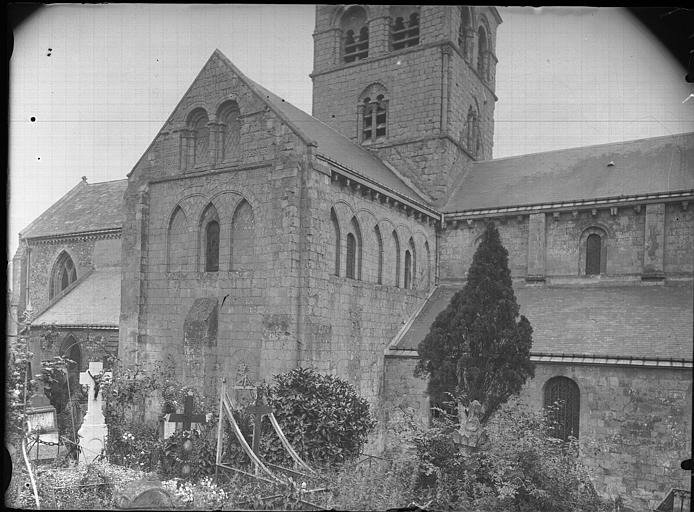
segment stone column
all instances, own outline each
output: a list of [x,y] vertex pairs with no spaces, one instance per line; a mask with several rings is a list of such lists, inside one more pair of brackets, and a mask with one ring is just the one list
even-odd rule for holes
[[469,27],[465,29],[464,35],[465,39],[465,45],[463,49],[463,57],[466,62],[471,63],[472,59],[475,37],[475,29]]
[[379,14],[369,20],[369,57],[383,55],[389,52],[390,17],[383,14]]
[[665,211],[665,203],[651,204],[646,205],[645,227],[644,240],[644,257],[643,264],[642,279],[664,279],[664,233]]
[[527,270],[526,281],[545,281],[545,275],[546,236],[546,215],[543,213],[529,214],[528,237],[528,251]]

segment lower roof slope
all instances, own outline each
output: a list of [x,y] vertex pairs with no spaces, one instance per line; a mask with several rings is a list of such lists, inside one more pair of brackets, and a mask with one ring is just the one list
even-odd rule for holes
[[[691,360],[693,343],[692,325],[693,303],[693,282],[683,284],[656,286],[639,285],[566,287],[514,285],[514,292],[522,314],[527,317],[533,328],[533,342],[532,353],[563,354],[578,354],[604,356],[621,356],[639,358],[682,359]],[[462,286],[442,285],[437,288],[394,349],[415,351],[420,341],[424,339],[437,315],[447,307],[451,298]]]
[[83,280],[47,308],[31,323],[35,326],[46,325],[104,327],[119,327],[121,285],[121,267],[112,267],[97,270],[85,276]]

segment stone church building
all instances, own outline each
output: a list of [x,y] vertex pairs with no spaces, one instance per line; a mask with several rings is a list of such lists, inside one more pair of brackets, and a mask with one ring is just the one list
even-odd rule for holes
[[495,221],[508,254],[517,300],[533,327],[535,375],[521,396],[537,408],[561,398],[567,401],[562,434],[578,436],[599,491],[637,508],[654,508],[673,488],[690,489],[678,463],[691,453],[692,347],[694,220],[694,132],[493,160],[496,30],[502,20],[494,7],[325,5],[316,7],[312,117],[250,80],[218,50],[214,52],[125,181],[81,185],[61,200],[64,216],[44,215],[20,235],[19,267],[20,311],[28,296],[46,320],[88,322],[70,315],[70,303],[85,285],[117,267],[119,307],[103,302],[101,322],[119,328],[118,356],[128,364],[151,363],[173,355],[182,379],[214,394],[223,376],[233,380],[244,365],[256,382],[299,365],[347,378],[388,419],[404,409],[428,417],[425,381],[413,377],[418,345],[435,317],[462,286],[485,221]]

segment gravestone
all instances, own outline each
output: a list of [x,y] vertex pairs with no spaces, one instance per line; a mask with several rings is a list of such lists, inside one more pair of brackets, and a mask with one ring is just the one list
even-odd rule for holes
[[193,414],[193,398],[191,395],[187,395],[184,402],[184,410],[182,414],[178,413],[169,413],[164,416],[163,434],[163,438],[166,439],[172,435],[176,430],[177,424],[181,423],[184,430],[190,430],[193,425],[205,424],[209,420],[210,414]]
[[88,408],[81,427],[78,432],[80,439],[83,457],[80,458],[79,463],[84,464],[92,462],[97,456],[101,454],[106,442],[107,432],[107,428],[102,410],[102,392],[100,388],[101,380],[111,373],[103,373],[103,362],[90,362],[87,372],[80,372],[80,384],[88,386]]
[[144,478],[128,483],[125,489],[116,494],[114,502],[117,509],[134,510],[164,510],[176,508],[176,501],[168,491],[163,488],[160,480],[149,478]]

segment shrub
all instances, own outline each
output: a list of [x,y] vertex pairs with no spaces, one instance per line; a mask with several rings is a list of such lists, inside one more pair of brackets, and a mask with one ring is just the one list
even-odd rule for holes
[[[274,383],[266,390],[268,403],[273,409],[276,417],[286,437],[303,460],[320,463],[342,462],[358,455],[375,423],[369,413],[369,406],[366,400],[359,396],[352,385],[338,377],[320,374],[310,369],[298,368],[274,377]],[[263,446],[266,460],[276,463],[290,463],[289,458],[276,435],[264,435]],[[271,430],[267,425],[264,432]]]
[[545,413],[532,413],[515,399],[502,406],[491,419],[488,428],[489,439],[483,450],[470,453],[462,451],[449,435],[456,425],[455,421],[443,419],[437,426],[424,432],[416,438],[417,451],[420,464],[418,483],[419,494],[431,496],[435,507],[450,506],[457,509],[470,509],[488,511],[523,510],[540,512],[599,511],[607,510],[605,502],[598,497],[578,457],[578,447],[575,439],[568,443],[552,437],[549,420]]

